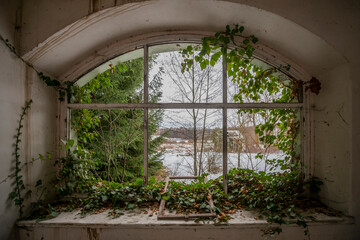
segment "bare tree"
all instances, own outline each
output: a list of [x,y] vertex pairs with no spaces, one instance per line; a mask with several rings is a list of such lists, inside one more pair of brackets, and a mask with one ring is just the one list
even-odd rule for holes
[[[176,94],[170,99],[174,102],[189,103],[206,103],[214,101],[219,95],[221,83],[221,69],[217,67],[209,67],[202,70],[198,64],[194,64],[189,71],[181,72],[181,64],[184,60],[178,52],[171,52],[169,53],[164,53],[160,64],[164,67],[165,75],[172,81],[173,85],[176,89]],[[213,123],[208,121],[216,114],[216,111],[203,110],[199,109],[186,109],[186,116],[177,116],[176,111],[173,116],[166,116],[169,118],[178,125],[179,125],[189,130],[188,135],[192,137],[193,150],[192,154],[193,158],[192,170],[194,175],[199,175],[205,171],[203,167],[205,159],[206,128]]]

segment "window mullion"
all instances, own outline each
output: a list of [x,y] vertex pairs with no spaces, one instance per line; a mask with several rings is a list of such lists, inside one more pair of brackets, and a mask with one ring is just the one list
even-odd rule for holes
[[223,55],[223,59],[222,63],[223,63],[222,67],[223,73],[222,71],[223,89],[223,103],[225,104],[223,108],[223,188],[225,193],[227,193],[227,184],[228,186],[227,179],[227,174],[228,164],[227,157],[228,159],[227,152],[227,68],[226,55],[226,51]]
[[273,109],[296,108],[302,108],[303,104],[301,103],[75,103],[73,104],[69,104],[66,106],[70,109],[142,109],[146,108],[153,109],[186,109],[190,108],[201,109],[221,109],[225,107],[229,109],[265,109]]
[[[144,107],[144,153],[143,157],[144,161],[144,171],[144,177],[143,175],[145,185],[149,184],[148,183],[148,138],[148,107]],[[149,82],[148,76],[149,71],[148,66],[148,47],[146,44],[144,47],[144,103],[146,104],[148,103],[149,95],[149,88],[148,90]]]

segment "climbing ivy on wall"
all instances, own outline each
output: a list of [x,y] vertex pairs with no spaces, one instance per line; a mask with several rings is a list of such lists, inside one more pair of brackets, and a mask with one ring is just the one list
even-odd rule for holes
[[62,83],[56,79],[53,79],[42,72],[38,71],[35,67],[20,56],[13,45],[11,45],[8,39],[4,39],[0,33],[0,39],[8,48],[8,49],[24,63],[29,67],[35,71],[39,77],[47,86],[54,87],[57,92],[58,92],[60,101],[64,101],[66,95],[71,96],[71,87],[72,87],[74,83],[69,81]]
[[10,199],[14,200],[15,205],[19,207],[19,213],[21,218],[23,214],[24,202],[24,197],[23,192],[26,188],[24,182],[23,177],[21,174],[20,148],[21,138],[23,126],[23,121],[25,117],[25,116],[30,108],[32,101],[33,100],[29,100],[23,108],[18,122],[18,126],[16,131],[14,149],[15,162],[14,177],[14,189],[10,194]]

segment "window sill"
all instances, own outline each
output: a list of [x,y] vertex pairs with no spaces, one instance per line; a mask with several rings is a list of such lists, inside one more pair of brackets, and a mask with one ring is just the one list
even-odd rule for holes
[[[157,215],[149,216],[149,213],[145,214],[144,211],[136,210],[128,210],[123,212],[125,214],[115,218],[108,216],[108,211],[96,214],[87,214],[85,217],[81,216],[80,211],[66,212],[62,212],[58,217],[51,219],[38,222],[35,220],[24,220],[17,222],[18,227],[72,227],[80,226],[105,227],[153,227],[176,226],[180,227],[182,226],[187,227],[191,226],[202,227],[237,227],[264,226],[269,226],[266,220],[257,218],[255,213],[244,210],[240,210],[235,213],[230,215],[231,217],[228,223],[220,224],[214,224],[213,220],[208,220],[196,222],[193,220],[157,220]],[[351,217],[339,216],[328,216],[322,213],[304,212],[304,216],[312,216],[316,220],[307,222],[309,225],[338,223],[351,224],[355,222]],[[294,221],[289,221],[294,223],[289,225],[296,225]]]

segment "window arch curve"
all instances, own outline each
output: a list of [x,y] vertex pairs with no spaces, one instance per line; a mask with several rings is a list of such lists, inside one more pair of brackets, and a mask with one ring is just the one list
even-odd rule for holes
[[[238,103],[229,101],[228,90],[229,83],[226,71],[226,64],[224,61],[220,66],[220,74],[221,78],[219,82],[221,83],[221,96],[213,103],[197,101],[181,102],[178,98],[177,102],[155,102],[149,101],[149,96],[152,92],[149,92],[149,74],[150,70],[149,65],[149,58],[154,54],[161,54],[165,52],[175,52],[189,44],[196,44],[199,36],[190,35],[193,39],[189,40],[189,37],[183,37],[183,41],[177,36],[175,36],[176,40],[169,40],[165,41],[163,37],[151,39],[143,45],[131,45],[131,48],[136,50],[127,52],[107,61],[81,77],[77,83],[79,87],[83,86],[91,79],[100,74],[105,70],[109,71],[120,64],[131,61],[135,59],[143,58],[143,83],[141,92],[142,98],[140,101],[130,102],[106,102],[70,103],[66,105],[69,110],[91,109],[89,110],[106,110],[133,109],[143,110],[143,164],[143,170],[145,182],[148,182],[149,156],[149,140],[152,136],[149,136],[149,111],[156,109],[163,111],[167,109],[177,109],[181,110],[196,109],[211,110],[216,109],[221,112],[222,124],[220,130],[222,137],[222,174],[224,178],[224,188],[227,189],[226,184],[226,177],[228,170],[228,163],[229,147],[234,146],[234,139],[229,136],[229,128],[228,126],[229,112],[233,114],[239,109],[302,109],[303,102],[278,103],[270,102],[246,102]],[[262,52],[258,51],[257,59],[261,56],[270,62],[269,58]],[[193,171],[194,175],[198,174],[196,163],[198,161],[195,157]],[[257,64],[265,66],[270,66],[261,60],[256,60]],[[292,73],[299,76],[301,75],[295,68]],[[300,118],[303,113],[299,110],[296,117]],[[253,128],[258,123],[254,119]],[[196,139],[193,146],[196,150]],[[192,129],[197,127],[195,122]],[[280,60],[274,64],[279,64]],[[202,127],[203,133],[206,132]],[[167,35],[165,39],[170,38]],[[193,134],[196,135],[196,129]],[[194,152],[193,157],[197,155]],[[71,135],[69,130],[68,136]]]

